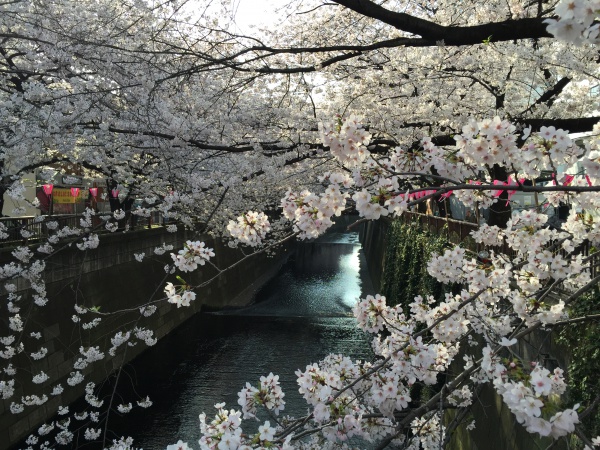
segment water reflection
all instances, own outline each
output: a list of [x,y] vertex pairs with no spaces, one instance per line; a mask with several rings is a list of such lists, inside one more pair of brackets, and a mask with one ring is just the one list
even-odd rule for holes
[[[153,407],[136,415],[126,416],[116,424],[116,435],[129,434],[136,436],[136,444],[146,449],[162,449],[180,439],[196,446],[199,437],[198,414],[203,411],[212,414],[214,403],[225,401],[230,408],[237,408],[237,392],[249,381],[256,385],[260,376],[273,372],[279,374],[286,401],[285,414],[300,415],[306,413],[306,404],[298,393],[294,371],[320,359],[330,353],[344,353],[356,359],[371,359],[364,336],[355,326],[350,309],[362,292],[371,293],[357,234],[330,235],[318,243],[305,243],[279,274],[258,293],[255,305],[239,310],[198,315],[161,341],[151,350],[135,360],[127,372],[134,382],[135,390],[142,396],[149,394],[154,402]],[[123,389],[120,393],[126,403],[132,392]]]
[[310,243],[301,246],[279,275],[264,287],[257,295],[257,303],[250,307],[224,314],[255,316],[260,315],[267,316],[344,316],[351,315],[351,308],[361,295],[360,258],[361,246],[354,244],[332,244]]

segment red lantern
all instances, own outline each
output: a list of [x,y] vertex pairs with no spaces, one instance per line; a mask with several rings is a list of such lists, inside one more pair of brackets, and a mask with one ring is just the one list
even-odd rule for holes
[[94,199],[95,197],[96,199],[98,192],[98,188],[96,187],[91,187],[93,188],[89,188],[90,193]]
[[53,186],[52,184],[46,184],[42,186],[44,193],[48,196],[50,196],[52,194]]
[[73,187],[70,189],[72,197],[78,197],[80,190],[80,188]]

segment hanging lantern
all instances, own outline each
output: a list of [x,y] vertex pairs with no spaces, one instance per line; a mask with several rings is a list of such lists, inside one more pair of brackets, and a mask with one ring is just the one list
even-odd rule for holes
[[117,189],[112,189],[111,192],[112,197],[114,198],[118,198],[119,192],[119,190]]
[[98,188],[96,187],[91,187],[93,188],[89,188],[90,193],[94,199],[97,197],[98,192]]
[[73,186],[70,190],[71,192],[71,196],[76,197],[78,197],[80,190],[80,188],[74,187]]
[[52,193],[53,188],[53,184],[45,184],[42,186],[44,193],[48,196],[50,196]]

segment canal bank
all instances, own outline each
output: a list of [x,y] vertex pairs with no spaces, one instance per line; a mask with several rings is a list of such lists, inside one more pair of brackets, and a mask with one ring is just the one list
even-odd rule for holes
[[[17,355],[10,361],[17,370],[15,392],[10,399],[0,400],[0,450],[7,449],[44,423],[51,422],[59,406],[68,406],[82,396],[87,382],[101,383],[122,364],[133,359],[148,348],[142,341],[129,348],[122,347],[113,357],[107,351],[116,332],[133,330],[135,326],[152,330],[154,337],[160,340],[201,310],[244,306],[249,303],[258,289],[278,272],[290,254],[291,243],[281,248],[273,255],[260,254],[250,257],[209,236],[197,236],[185,230],[170,234],[163,228],[102,235],[98,249],[80,251],[73,245],[47,260],[45,274],[48,303],[45,307],[34,306],[21,314],[24,323],[36,325],[27,331],[40,332],[40,339],[32,340],[26,333],[22,337],[26,343],[47,349],[46,358],[35,360],[25,352]],[[178,308],[164,300],[156,302],[156,312],[147,318],[140,311],[138,306],[164,298],[163,288],[167,281],[178,283],[174,275],[167,275],[163,267],[171,261],[170,252],[176,253],[189,239],[206,241],[207,246],[214,249],[215,255],[212,262],[219,268],[226,268],[238,263],[234,269],[223,273],[197,291],[197,298],[188,308]],[[81,357],[80,348],[97,347],[106,354],[104,359],[81,370],[86,382],[73,387],[68,386],[76,361]],[[217,270],[210,264],[195,272],[182,275],[190,285],[199,285],[218,275]],[[9,406],[27,396],[45,396],[49,398],[44,404],[27,406],[22,413],[12,414]],[[31,303],[31,291],[26,280],[18,280],[18,294]],[[84,314],[81,322],[74,322],[75,305],[98,311]],[[37,384],[32,381],[32,374],[48,373],[49,382]],[[65,387],[64,391],[57,395],[50,394],[58,383]],[[91,328],[82,326],[95,319],[102,319]],[[142,262],[136,261],[136,255],[145,254]]]
[[[467,246],[466,240],[473,226],[469,223],[456,221],[445,221],[440,218],[418,214],[408,214],[403,219],[395,222],[389,220],[369,221],[363,225],[360,236],[375,284],[381,286],[381,295],[388,295],[388,301],[394,297],[389,281],[393,278],[404,287],[412,282],[406,268],[397,266],[393,255],[403,247],[409,247],[412,255],[425,251],[419,240],[423,238],[437,240],[441,237],[453,246],[459,244]],[[543,438],[536,434],[527,432],[490,383],[480,385],[476,391],[471,409],[462,419],[445,448],[449,450],[514,450],[551,448],[555,450],[569,449],[569,442],[547,437]],[[547,369],[552,370],[559,366],[566,368],[571,357],[570,349],[557,346],[555,332],[550,329],[539,329],[520,340],[511,350],[525,363],[541,360]],[[464,368],[462,351],[455,358],[449,369],[449,373],[460,373]],[[444,422],[446,426],[450,425],[458,413],[450,408],[444,413]],[[404,307],[413,300],[407,295],[396,299]],[[407,227],[412,227],[411,233],[393,233],[399,225],[406,231]],[[472,422],[476,428],[467,429],[467,425]],[[414,233],[420,234],[419,239],[415,238]],[[429,391],[428,395],[433,395],[436,391]],[[440,389],[441,383],[436,388]]]
[[299,243],[296,250],[277,275],[259,290],[251,306],[237,309],[202,313],[195,316],[125,368],[126,374],[118,390],[118,397],[126,402],[149,395],[154,403],[151,408],[115,418],[111,424],[112,436],[131,435],[135,437],[135,445],[147,449],[163,449],[181,439],[193,448],[199,438],[198,413],[205,412],[209,416],[215,413],[214,404],[225,402],[228,408],[238,408],[237,394],[247,381],[256,386],[260,377],[273,373],[278,375],[285,395],[286,407],[282,415],[300,416],[306,414],[307,405],[298,392],[295,371],[318,361],[331,353],[342,353],[354,359],[372,359],[368,338],[357,327],[351,310],[358,297],[374,293],[357,233],[337,233],[333,232],[315,242]]

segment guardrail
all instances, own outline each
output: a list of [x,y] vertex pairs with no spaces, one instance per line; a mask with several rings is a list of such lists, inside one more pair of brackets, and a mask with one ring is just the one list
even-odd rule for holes
[[[430,231],[441,232],[447,226],[450,242],[457,245],[464,241],[465,238],[469,236],[470,232],[478,229],[478,225],[474,223],[447,218],[419,213],[413,212],[406,212],[402,216],[407,223],[411,221],[418,221],[421,225],[426,226]],[[585,241],[575,249],[574,254],[578,255],[580,254],[584,257],[589,257],[590,261],[590,275],[593,278],[600,274],[600,253],[589,241]],[[498,251],[510,256],[516,256],[516,251],[509,247],[505,240],[502,246],[492,248],[496,251]],[[477,245],[477,251],[482,250],[485,246]]]
[[430,231],[441,232],[446,226],[450,237],[458,236],[458,241],[452,243],[457,244],[461,243],[471,232],[478,229],[478,224],[449,218],[414,212],[405,212],[401,217],[409,221],[419,221],[420,224],[426,226]]
[[[7,247],[18,245],[25,245],[39,241],[47,237],[50,231],[46,226],[47,223],[52,221],[58,223],[58,229],[67,226],[71,228],[83,228],[81,225],[81,215],[48,215],[42,216],[0,217],[0,222],[5,228],[4,233],[8,234],[7,238],[0,240],[0,247]],[[148,217],[142,217],[130,214],[128,218],[117,222],[120,230],[124,230],[127,223],[130,230],[150,229],[154,226],[162,226],[164,222],[162,216],[159,212],[154,212]],[[104,226],[103,222],[99,217],[94,216],[92,219],[92,228],[95,233],[110,233]]]

